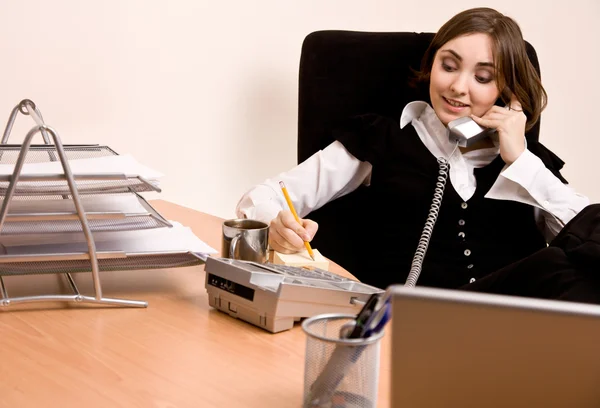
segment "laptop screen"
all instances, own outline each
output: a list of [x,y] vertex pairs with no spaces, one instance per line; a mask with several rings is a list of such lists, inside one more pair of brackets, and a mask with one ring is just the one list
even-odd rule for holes
[[399,286],[393,290],[392,335],[392,407],[600,407],[600,306],[567,302],[541,300],[430,288],[407,288]]

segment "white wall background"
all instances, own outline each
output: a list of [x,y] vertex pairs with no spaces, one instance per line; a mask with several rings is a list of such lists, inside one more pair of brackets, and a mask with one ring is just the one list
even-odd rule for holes
[[[209,1],[205,0],[111,0],[97,1],[65,0],[40,0],[16,1],[0,0],[0,121],[23,97],[35,100],[49,125],[57,129],[65,143],[105,143],[120,153],[131,153],[144,163],[165,173],[161,198],[223,217],[233,216],[236,201],[247,188],[296,164],[297,80],[300,49],[304,37],[314,30],[335,29],[374,31],[435,31],[451,16],[464,9],[479,6],[490,6],[518,20],[526,39],[536,46],[542,69],[542,78],[550,97],[542,122],[542,141],[567,162],[563,174],[580,191],[600,203],[600,131],[598,127],[600,86],[600,0],[545,1],[503,0],[496,1],[304,0]],[[10,141],[18,143],[33,123],[20,116]]]

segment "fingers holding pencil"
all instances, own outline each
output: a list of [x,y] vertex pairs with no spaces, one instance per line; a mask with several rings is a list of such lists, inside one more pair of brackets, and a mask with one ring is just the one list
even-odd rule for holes
[[271,221],[269,237],[271,247],[277,251],[283,253],[295,253],[304,250],[305,246],[304,242],[310,242],[318,230],[318,224],[312,220],[306,219],[300,219],[300,224],[296,220],[291,211],[285,210],[280,212],[276,218]]
[[[281,180],[279,183],[283,194],[291,212],[298,224],[302,225],[302,222],[299,217],[294,207],[293,203],[291,199],[284,183]],[[311,247],[309,241],[306,236],[302,238],[305,246],[309,255],[310,255],[311,259],[315,260],[315,256]]]

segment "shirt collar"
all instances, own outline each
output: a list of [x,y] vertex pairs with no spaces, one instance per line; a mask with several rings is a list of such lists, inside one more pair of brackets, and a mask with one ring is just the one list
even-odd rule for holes
[[419,118],[423,112],[430,105],[423,101],[414,101],[407,104],[403,110],[401,115],[400,124],[400,129],[404,128],[407,124],[411,123],[413,119]]
[[[450,149],[450,152],[454,150],[454,145],[448,140],[448,128],[440,121],[432,107],[426,101],[413,101],[406,105],[402,112],[400,120],[400,128],[403,128],[414,120],[420,121],[428,132],[431,138],[435,140],[437,144],[445,150]],[[499,151],[499,141],[497,137],[491,137],[495,147],[486,149],[480,149],[479,153],[483,155],[497,155]]]

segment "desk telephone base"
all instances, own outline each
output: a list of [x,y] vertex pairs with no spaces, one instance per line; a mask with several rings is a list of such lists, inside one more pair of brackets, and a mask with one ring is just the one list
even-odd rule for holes
[[294,323],[304,318],[326,313],[347,313],[356,314],[372,293],[384,292],[381,289],[358,282],[319,268],[311,268],[295,267],[268,263],[264,264],[221,258],[208,257],[205,267],[206,275],[205,286],[207,290],[211,307],[274,333],[292,328]]

